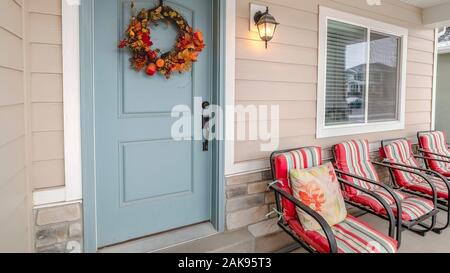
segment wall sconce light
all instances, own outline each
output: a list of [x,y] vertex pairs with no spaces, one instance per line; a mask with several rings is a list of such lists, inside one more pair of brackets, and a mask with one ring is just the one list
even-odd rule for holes
[[276,20],[269,12],[269,7],[267,7],[265,12],[263,12],[259,11],[255,13],[254,19],[260,38],[265,42],[265,46],[267,49],[268,43],[268,42],[272,40],[274,36],[276,29],[279,24]]

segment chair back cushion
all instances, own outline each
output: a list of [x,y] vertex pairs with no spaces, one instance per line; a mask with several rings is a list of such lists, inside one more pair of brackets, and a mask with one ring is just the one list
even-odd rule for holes
[[[374,166],[371,162],[369,144],[368,140],[353,140],[336,145],[334,149],[335,154],[336,166],[341,171],[378,182],[380,181],[379,177]],[[376,190],[378,186],[347,176],[343,176],[344,179],[357,185],[365,189],[372,190]],[[345,187],[346,193],[351,197],[362,193],[350,187]]]
[[[278,180],[282,183],[281,188],[292,194],[292,190],[290,180],[290,171],[294,169],[305,169],[322,165],[322,149],[319,147],[308,147],[283,153],[277,154],[272,158],[272,166],[275,180]],[[285,216],[287,219],[296,218],[296,212],[295,205],[291,202],[282,198],[282,203],[284,211]]]
[[[450,152],[448,148],[446,138],[446,134],[442,132],[437,131],[433,132],[421,133],[419,137],[419,143],[422,149],[426,150],[425,151],[425,156],[429,158],[441,160],[450,160],[447,158],[441,157],[427,153],[426,152],[430,152],[440,154],[447,156],[450,156]],[[449,163],[433,160],[427,160],[428,166],[433,170],[438,172],[442,174],[448,174],[450,171],[450,165]]]
[[[413,167],[421,167],[415,158],[412,150],[412,146],[411,142],[405,139],[402,139],[391,142],[383,147],[385,158],[391,163],[395,163],[407,165]],[[416,183],[424,180],[419,176],[406,172],[399,170],[393,170],[394,177],[398,185],[403,187],[411,185],[412,183]]]
[[[347,211],[338,180],[332,163],[329,163],[324,165],[307,169],[292,169],[290,173],[290,179],[294,197],[321,215],[328,223],[331,226],[338,224],[345,220],[347,216]],[[297,208],[297,214],[301,223],[305,230],[320,230],[321,226],[310,216],[299,208]]]

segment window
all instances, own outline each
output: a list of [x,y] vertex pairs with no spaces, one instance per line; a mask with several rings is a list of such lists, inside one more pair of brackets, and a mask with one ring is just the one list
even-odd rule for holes
[[393,130],[404,129],[404,100],[406,57],[407,30],[399,27],[322,7],[320,7],[320,28],[318,98],[317,138]]

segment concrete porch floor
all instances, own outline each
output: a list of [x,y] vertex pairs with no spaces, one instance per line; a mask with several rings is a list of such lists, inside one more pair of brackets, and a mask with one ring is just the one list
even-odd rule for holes
[[[100,252],[139,253],[145,252],[148,253],[154,252],[167,253],[269,253],[273,252],[280,253],[307,253],[304,249],[293,250],[295,246],[294,240],[279,228],[276,223],[276,219],[272,219],[240,230],[221,234],[213,232],[213,228],[206,224],[190,227],[126,243],[101,250]],[[404,231],[402,235],[402,244],[398,253],[450,253],[450,229],[447,229],[440,235],[430,232],[424,237],[410,231]],[[387,222],[370,214],[367,214],[359,218],[373,227],[386,234],[388,227]],[[442,226],[446,219],[445,213],[441,212],[438,218],[438,226]],[[199,232],[204,233],[205,228],[210,232],[202,238],[194,239]],[[359,211],[352,208],[350,211],[353,215],[360,215]],[[173,239],[179,239],[178,243]]]
[[[435,233],[430,232],[424,237],[410,231],[404,231],[402,235],[402,244],[399,250],[399,253],[450,253],[450,228],[439,235]],[[359,218],[375,228],[381,231],[385,232],[388,228],[387,222],[376,217],[372,215],[365,215]],[[444,213],[440,212],[438,219],[438,227],[443,225],[446,219]],[[293,253],[305,253],[304,249],[299,249],[292,252]]]

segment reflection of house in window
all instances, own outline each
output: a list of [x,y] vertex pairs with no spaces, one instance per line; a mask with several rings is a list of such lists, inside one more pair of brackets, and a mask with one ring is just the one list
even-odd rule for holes
[[439,38],[439,43],[443,43],[450,42],[450,27],[447,27],[445,32],[443,32],[443,33]]
[[359,65],[355,67],[346,70],[346,95],[347,97],[356,96],[361,96],[364,92],[366,87],[365,76],[366,70],[366,66],[365,64],[363,65]]
[[[397,68],[380,63],[371,63],[370,67],[369,88],[369,92],[371,100],[369,104],[370,113],[382,115],[388,109],[392,109],[392,106],[395,105],[396,91],[385,87],[390,87],[397,86]],[[365,94],[366,82],[364,81],[366,70],[366,65],[360,65],[346,70],[346,97],[360,97]]]
[[450,53],[450,27],[446,27],[441,30],[439,38],[439,52],[442,53]]

